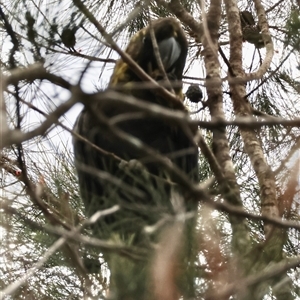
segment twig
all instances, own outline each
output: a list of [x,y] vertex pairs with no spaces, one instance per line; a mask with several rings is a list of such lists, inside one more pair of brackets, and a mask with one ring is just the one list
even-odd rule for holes
[[41,259],[31,268],[27,271],[25,275],[24,275],[18,280],[17,280],[8,286],[3,290],[0,293],[0,300],[4,300],[8,295],[12,296],[21,286],[25,284],[27,280],[37,272],[47,261],[51,256],[67,242],[67,238],[63,237],[61,237],[46,251]]
[[[153,27],[150,16],[148,17],[149,21],[150,33],[153,49],[154,55],[160,72],[163,76],[163,78],[166,82],[168,88],[171,88],[171,92],[174,94],[175,94],[174,90],[173,90],[167,75],[164,68],[159,51],[159,50]],[[148,14],[149,16],[149,13]]]
[[21,214],[18,210],[10,206],[6,201],[1,201],[1,209],[8,213],[18,216],[22,220],[29,226],[36,229],[41,230],[53,235],[60,237],[64,237],[76,242],[82,243],[89,246],[97,247],[104,251],[112,251],[133,259],[143,259],[147,252],[139,248],[131,246],[126,246],[119,243],[117,244],[113,242],[109,241],[105,241],[80,234],[80,231],[82,228],[95,222],[101,217],[117,212],[119,210],[119,206],[117,205],[105,210],[97,212],[81,225],[71,230],[67,230],[57,226],[46,225],[42,225],[31,220],[25,216]]
[[266,268],[258,273],[259,274],[252,275],[242,280],[236,281],[230,284],[219,292],[211,295],[207,295],[205,299],[209,300],[218,299],[222,299],[230,297],[234,293],[244,290],[248,287],[254,285],[283,274],[287,272],[289,269],[294,268],[300,265],[300,256],[295,256],[297,257],[290,258],[284,261],[282,261],[277,264],[266,267]]
[[[119,210],[119,206],[115,205],[109,209],[97,212],[91,217],[88,220],[84,221],[82,225],[78,226],[70,231],[67,235],[61,233],[61,237],[47,250],[39,261],[32,267],[26,272],[26,274],[16,281],[11,284],[3,290],[1,291],[0,296],[0,300],[4,300],[6,296],[12,295],[32,276],[44,265],[51,256],[67,242],[69,238],[76,236],[81,231],[84,226],[90,225],[96,222],[101,218],[107,215],[114,213]],[[1,209],[8,210],[19,216],[21,215],[14,210],[14,209],[5,204],[1,203]],[[23,216],[22,215],[22,219],[29,220]],[[30,223],[34,223],[31,220]]]

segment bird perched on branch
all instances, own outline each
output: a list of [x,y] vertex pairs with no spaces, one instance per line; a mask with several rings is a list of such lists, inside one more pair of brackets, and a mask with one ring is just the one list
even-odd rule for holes
[[264,46],[264,42],[262,36],[263,35],[259,32],[261,31],[258,25],[256,25],[254,18],[251,12],[247,11],[240,12],[241,28],[242,26],[243,39],[248,42],[255,45],[256,48],[263,48]]
[[63,29],[61,35],[61,40],[64,45],[68,48],[69,48],[73,51],[76,51],[74,47],[76,43],[76,37],[75,35],[78,29],[78,26],[70,27],[69,27],[70,25],[63,27]]
[[[145,232],[145,228],[155,224],[160,221],[163,215],[174,214],[174,205],[171,198],[171,191],[175,184],[178,192],[184,193],[180,186],[180,179],[177,171],[187,177],[192,182],[197,182],[198,172],[197,168],[198,154],[197,147],[193,140],[193,130],[188,126],[162,116],[157,116],[123,100],[124,97],[134,97],[133,100],[144,105],[157,104],[156,111],[161,107],[175,109],[170,101],[158,94],[151,84],[142,80],[122,58],[117,62],[111,77],[108,90],[98,97],[97,102],[85,107],[77,119],[74,130],[90,142],[74,138],[75,161],[79,179],[80,192],[84,202],[87,216],[91,216],[96,211],[108,208],[116,204],[120,205],[120,210],[115,214],[102,218],[93,228],[94,235],[103,238],[112,238],[136,246],[148,246],[151,239]],[[187,54],[188,44],[183,30],[178,22],[173,18],[163,18],[152,22],[152,24],[137,32],[131,39],[125,51],[149,76],[158,82],[165,83],[165,74],[170,81],[176,96],[183,101],[181,80]],[[184,204],[187,210],[196,210],[198,204],[189,200]],[[111,90],[117,90],[114,96],[117,101],[104,99]],[[167,166],[170,162],[174,163],[177,176]],[[159,55],[164,71],[158,66]],[[113,264],[110,256],[108,266],[113,269]],[[151,30],[156,40],[157,49],[151,35]],[[103,150],[95,149],[94,144]],[[187,115],[187,111],[182,109],[183,113]],[[144,285],[140,282],[139,289]]]

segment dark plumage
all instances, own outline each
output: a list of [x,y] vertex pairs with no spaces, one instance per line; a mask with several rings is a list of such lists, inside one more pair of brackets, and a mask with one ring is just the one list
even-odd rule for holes
[[191,102],[196,103],[200,102],[202,100],[203,96],[203,94],[199,86],[200,85],[195,84],[191,84],[188,89],[186,93],[185,94],[186,96]]
[[[117,124],[119,128],[137,138],[160,153],[168,155],[186,148],[190,154],[182,153],[171,160],[195,181],[197,176],[197,147],[179,125],[169,124],[165,121],[150,117],[122,121]],[[145,154],[131,145],[126,143],[120,144],[118,137],[114,136],[97,116],[97,112],[102,113],[107,119],[123,114],[136,112],[131,107],[117,107],[113,104],[103,106],[100,100],[96,109],[85,108],[78,118],[75,129],[78,133],[106,151],[113,153],[124,160],[145,159]],[[161,57],[169,77],[181,81],[187,53],[187,42],[183,31],[177,21],[172,18],[165,18],[153,22],[153,27],[159,48]],[[146,27],[132,37],[126,51],[151,77],[158,80],[162,79],[162,75],[158,69],[152,46],[149,27]],[[109,87],[120,86],[126,86],[125,91],[144,101],[158,103],[166,107],[170,106],[167,100],[160,98],[152,89],[134,89],[141,81],[137,76],[121,58],[117,63],[110,81]],[[79,181],[82,197],[85,203],[88,215],[90,215],[99,209],[103,209],[114,205],[110,201],[105,203],[101,199],[113,186],[91,174],[78,168]],[[90,145],[75,139],[74,148],[76,162],[84,164],[120,177],[124,177],[124,171],[120,169],[118,161],[93,149]],[[165,172],[157,163],[143,161],[144,166],[151,172],[157,175]],[[177,95],[181,95],[181,88],[175,88]],[[128,85],[132,87],[129,92]]]
[[70,28],[69,26],[65,26],[67,27],[64,27],[62,32],[61,35],[61,40],[62,42],[66,47],[71,49],[75,51],[74,47],[76,43],[76,37],[75,35],[78,29],[78,27],[74,26],[76,27]]
[[256,25],[254,18],[251,12],[247,11],[240,12],[241,28],[242,26],[243,39],[248,42],[255,45],[256,48],[260,48],[264,47],[264,43],[260,29],[258,25]]
[[[184,32],[177,21],[172,18],[164,18],[153,21],[153,29],[157,41],[162,62],[163,62],[166,72],[172,79],[181,80],[187,54],[188,44]],[[163,78],[163,74],[159,71],[152,44],[150,32],[150,27],[148,26],[136,33],[132,38],[126,49],[126,51],[139,66],[154,79],[159,80]],[[110,87],[125,84],[132,81],[136,82],[141,80],[139,78],[121,58],[117,63],[110,81]],[[178,88],[174,91],[179,95],[182,88]],[[151,101],[153,103],[153,96]]]
[[[159,221],[164,214],[171,214],[174,210],[170,198],[171,186],[165,182],[173,176],[152,158],[148,156],[140,149],[114,135],[106,121],[114,117],[128,115],[126,119],[120,120],[116,127],[138,139],[158,153],[168,156],[178,168],[189,176],[192,181],[197,182],[197,166],[198,156],[197,147],[192,139],[182,127],[176,123],[170,124],[165,120],[147,116],[134,116],[139,110],[125,105],[105,104],[100,100],[91,107],[86,107],[79,116],[74,129],[79,134],[106,151],[128,161],[138,160],[143,164],[136,167],[123,165],[111,155],[107,155],[96,150],[86,143],[74,138],[75,161],[78,173],[81,195],[85,205],[87,217],[98,211],[119,204],[121,208],[118,212],[100,220],[94,228],[94,234],[102,238],[109,238],[118,236],[124,241],[136,245],[146,245],[149,241],[149,237],[144,231],[145,225],[152,225]],[[187,42],[185,35],[178,22],[172,18],[163,18],[152,23],[160,54],[167,76],[173,81],[181,82],[183,70],[187,54]],[[141,101],[159,104],[165,107],[171,107],[170,103],[161,97],[152,89],[139,87],[144,83],[121,58],[116,64],[114,71],[109,84],[109,89],[116,87],[123,93],[134,96]],[[154,79],[160,81],[164,75],[159,71],[153,49],[150,33],[150,28],[146,27],[132,37],[126,51],[136,62],[146,72]],[[87,166],[102,172],[99,177],[80,166]],[[187,210],[196,209],[197,203],[188,200]],[[181,87],[177,85],[174,89],[178,97],[182,97]],[[112,181],[111,177],[121,180],[118,185]],[[110,178],[103,176],[104,172],[111,174]]]
[[242,11],[241,13],[240,11],[240,16],[242,28],[244,28],[246,26],[253,26],[255,25],[255,21],[253,16],[251,12],[247,11]]

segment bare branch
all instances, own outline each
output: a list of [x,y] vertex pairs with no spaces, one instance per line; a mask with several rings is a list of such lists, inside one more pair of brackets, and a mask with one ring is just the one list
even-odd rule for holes
[[287,272],[287,271],[300,265],[300,256],[295,256],[295,257],[287,259],[276,264],[271,264],[273,265],[268,266],[263,270],[258,273],[259,274],[252,275],[244,279],[234,282],[230,284],[218,293],[212,295],[208,295],[206,299],[212,300],[215,299],[222,299],[225,297],[229,297],[233,294],[246,289],[246,288],[273,278],[277,276],[281,275]]
[[[84,226],[92,224],[102,217],[116,212],[120,208],[117,206],[112,207],[112,208],[102,211],[97,212],[80,226],[71,230],[67,237],[61,237],[50,247],[48,249],[37,263],[27,271],[25,275],[11,284],[1,291],[0,296],[0,300],[5,299],[6,296],[12,295],[32,276],[40,269],[55,252],[64,246],[70,237],[75,237],[80,231]],[[4,203],[1,203],[1,208],[16,214],[16,210],[13,209]],[[31,225],[34,222],[30,221]],[[25,216],[22,218],[26,220]],[[18,213],[19,217],[21,215]]]
[[31,277],[46,263],[49,258],[67,242],[67,238],[61,237],[50,247],[48,249],[44,254],[42,258],[32,267],[28,270],[27,271],[25,275],[18,280],[14,281],[12,284],[8,285],[5,289],[1,291],[0,296],[0,300],[4,300],[7,296],[11,296],[14,295],[19,288],[26,283],[27,280]]

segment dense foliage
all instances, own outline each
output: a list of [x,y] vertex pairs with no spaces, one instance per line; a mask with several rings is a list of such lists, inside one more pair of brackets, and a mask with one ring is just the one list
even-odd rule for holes
[[[299,54],[299,1],[226,0],[196,1],[187,0],[125,1],[15,1],[1,1],[0,10],[2,88],[0,108],[1,219],[0,299],[103,299],[108,296],[110,274],[105,259],[109,253],[113,262],[109,267],[119,274],[118,289],[123,290],[130,285],[140,284],[150,299],[179,299],[182,293],[198,299],[300,299],[299,172],[299,113],[300,107]],[[188,40],[188,56],[183,75],[183,92],[192,84],[200,85],[204,99],[186,97],[184,104],[190,112],[191,120],[183,114],[174,114],[172,110],[135,107],[142,113],[155,111],[162,120],[169,120],[182,126],[199,126],[192,139],[199,145],[199,184],[184,185],[189,198],[198,203],[196,231],[193,237],[196,259],[188,279],[193,281],[193,292],[184,289],[191,286],[178,279],[182,270],[178,262],[182,259],[184,235],[183,224],[192,216],[178,205],[176,213],[166,211],[160,221],[144,228],[150,238],[152,247],[133,246],[131,240],[113,236],[101,239],[94,236],[90,226],[94,219],[87,218],[79,191],[72,150],[72,129],[80,109],[92,99],[100,101],[105,93],[115,64],[132,35],[149,23],[149,18],[176,17],[182,25]],[[129,268],[137,261],[148,261],[147,283],[139,284],[139,276],[132,277]],[[96,215],[115,214],[119,208],[114,206]],[[87,266],[101,271],[91,274],[87,272]],[[177,179],[176,185],[182,185],[185,178]],[[149,207],[149,214],[156,213],[155,207]],[[128,101],[121,97],[117,101]]]

